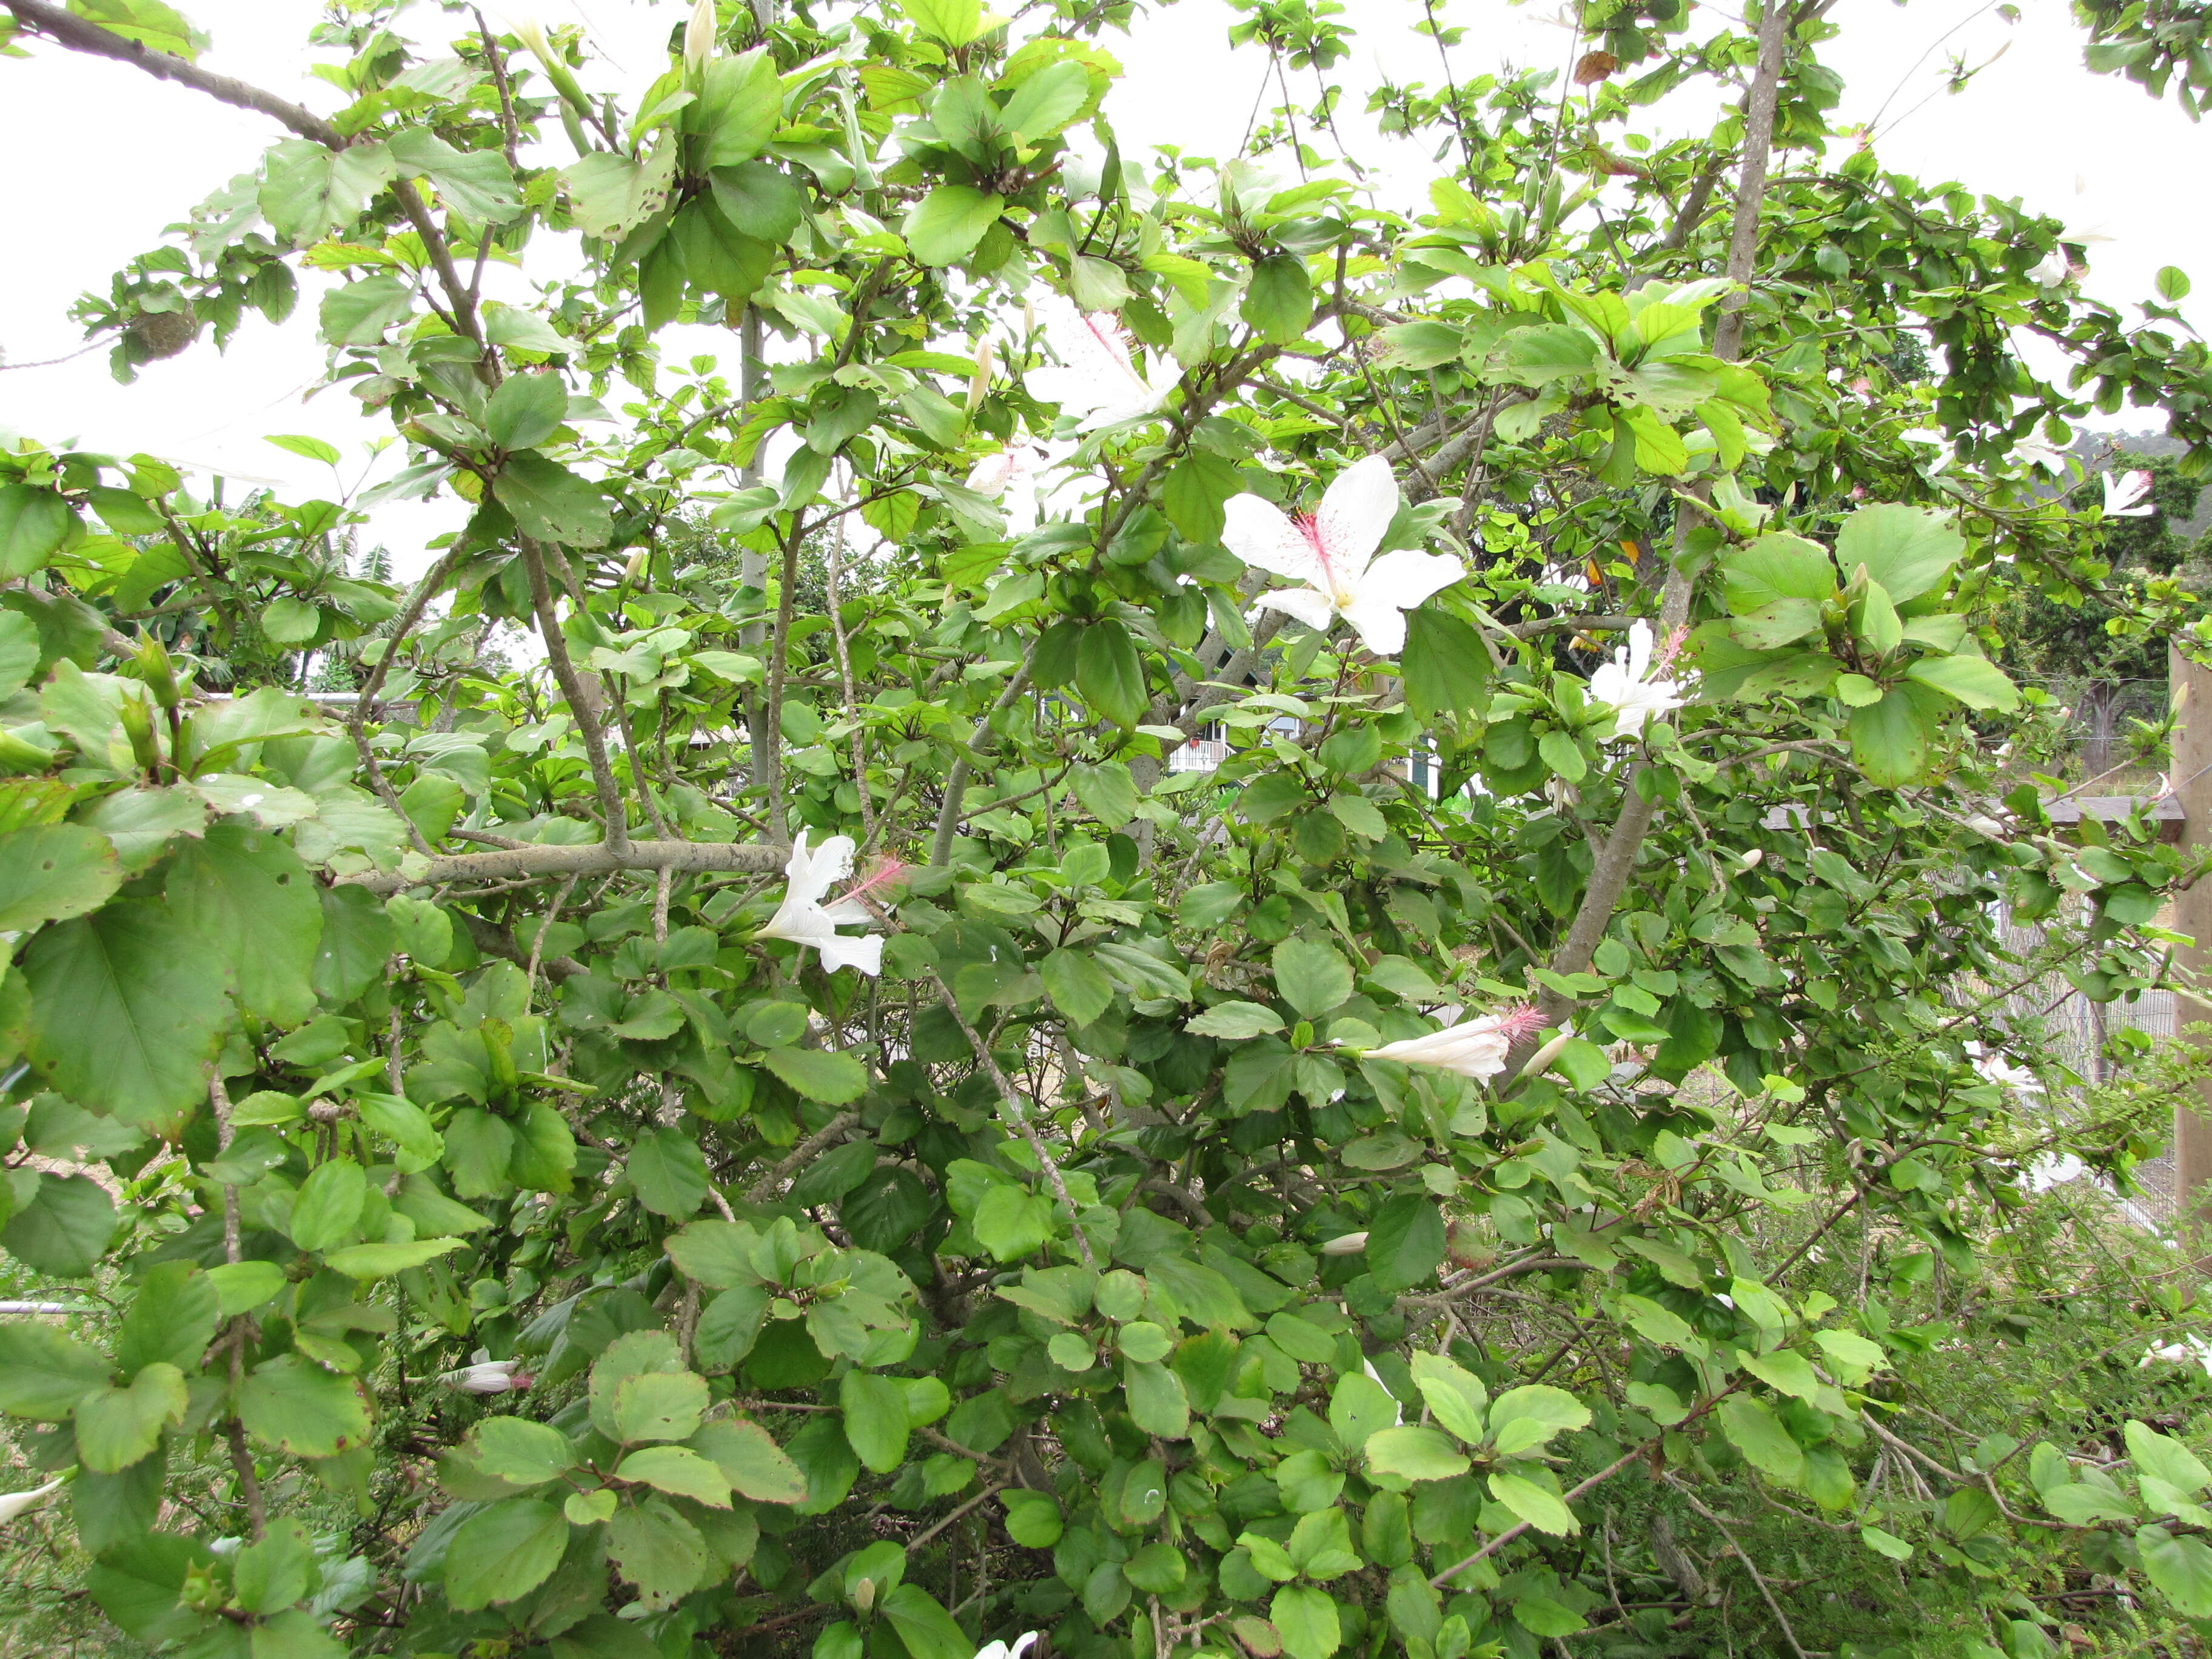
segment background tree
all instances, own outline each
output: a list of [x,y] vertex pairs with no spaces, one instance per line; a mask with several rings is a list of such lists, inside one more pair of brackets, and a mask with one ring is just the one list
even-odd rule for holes
[[[2102,582],[2111,526],[2019,455],[2100,407],[2161,407],[2191,476],[2206,459],[2204,354],[2158,312],[2135,325],[2074,292],[2052,222],[1828,151],[1819,6],[1712,21],[1668,0],[1586,8],[1575,86],[1462,76],[1435,15],[1443,85],[1378,91],[1385,126],[1434,160],[1409,201],[1336,151],[1340,13],[1255,3],[1237,32],[1283,73],[1249,156],[1125,155],[1101,114],[1122,6],[697,7],[641,100],[606,96],[580,34],[349,8],[314,31],[329,116],[200,69],[190,25],[153,0],[3,0],[27,63],[73,49],[254,109],[289,136],[85,315],[124,368],[283,307],[298,264],[341,274],[316,308],[329,385],[390,416],[407,465],[358,501],[211,513],[161,463],[23,444],[0,457],[0,1059],[8,1064],[3,1244],[50,1313],[0,1317],[0,1404],[28,1475],[6,1511],[125,1640],[200,1656],[763,1652],[951,1659],[1029,1629],[1071,1656],[1705,1650],[2040,1651],[2069,1623],[2118,1648],[2192,1641],[2212,1587],[2189,1285],[2036,1174],[2067,1154],[2124,1186],[2190,1057],[2122,1036],[2122,1075],[2063,1120],[2038,1098],[2072,1081],[2001,1018],[2009,992],[2057,972],[2100,1001],[2160,981],[2162,895],[2194,873],[2139,820],[2058,835],[2030,787],[1992,805],[2021,701],[1998,623],[2023,587]],[[465,521],[404,593],[358,580],[337,556],[385,499],[450,495]],[[164,589],[220,640],[234,695],[143,623]],[[366,673],[335,713],[299,695],[306,656],[354,637]],[[655,337],[679,319],[728,329],[735,367],[663,361]],[[1701,137],[1662,144],[1637,127],[1677,92],[1723,110]],[[2130,628],[2182,628],[2180,599],[2104,589]],[[543,272],[527,305],[488,297],[495,259]],[[2004,949],[1999,909],[2051,924],[2030,958]],[[2027,331],[2072,360],[2062,387],[2014,349]],[[482,655],[506,623],[536,634],[524,667]],[[1175,767],[1201,727],[1226,734],[1218,769]]]

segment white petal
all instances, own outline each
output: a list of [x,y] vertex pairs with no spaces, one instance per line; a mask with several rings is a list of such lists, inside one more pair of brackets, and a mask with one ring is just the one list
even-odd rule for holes
[[1368,650],[1377,658],[1395,658],[1403,649],[1407,630],[1404,612],[1387,601],[1376,601],[1362,595],[1342,613]]
[[1247,565],[1318,588],[1322,580],[1322,565],[1308,537],[1283,512],[1260,496],[1247,493],[1231,497],[1224,504],[1224,544]]
[[848,937],[832,933],[817,944],[824,972],[834,972],[846,966],[853,966],[868,976],[880,976],[884,940],[881,935]]
[[1653,631],[1647,622],[1638,617],[1631,626],[1629,638],[1629,674],[1632,678],[1639,681],[1644,678],[1649,671],[1654,643]]
[[1258,608],[1277,610],[1291,616],[1318,632],[1328,633],[1336,613],[1327,597],[1311,586],[1269,591],[1261,595],[1255,602]]
[[1383,555],[1370,566],[1357,586],[1356,606],[1375,599],[1408,611],[1465,575],[1465,569],[1455,557],[1401,549]]
[[1325,554],[1342,580],[1352,582],[1364,571],[1399,507],[1399,490],[1388,461],[1379,454],[1366,457],[1339,475],[1324,494],[1316,517]]
[[1082,313],[1071,301],[1060,301],[1043,307],[1045,337],[1064,366],[1115,386],[1136,378],[1127,339],[1113,316]]
[[988,497],[995,498],[1004,494],[1013,479],[1015,463],[1013,453],[1009,451],[987,457],[976,464],[965,480],[965,489]]

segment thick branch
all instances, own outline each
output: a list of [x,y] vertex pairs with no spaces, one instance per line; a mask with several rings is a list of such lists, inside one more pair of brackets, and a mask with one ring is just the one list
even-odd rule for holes
[[271,117],[303,137],[334,149],[343,148],[346,140],[327,122],[307,109],[234,78],[207,71],[179,58],[147,48],[44,0],[0,0],[25,26],[71,50],[130,64],[151,76],[200,91],[224,103]]
[[[1731,362],[1740,360],[1748,285],[1755,267],[1761,201],[1765,189],[1790,15],[1784,4],[1769,4],[1760,26],[1759,60],[1747,111],[1745,150],[1735,204],[1727,273],[1738,289],[1727,298],[1716,331],[1714,355]],[[1619,817],[1598,856],[1582,902],[1551,963],[1552,971],[1566,975],[1585,971],[1631,880],[1656,806],[1636,786],[1647,764],[1640,761],[1631,769]],[[1687,623],[1694,581],[1683,572],[1680,555],[1694,511],[1684,502],[1677,507],[1675,548],[1661,596],[1660,629],[1668,635]],[[1547,988],[1538,1001],[1548,1027],[1565,1020],[1573,1004]],[[1540,1034],[1526,1039],[1513,1058],[1508,1075],[1514,1075],[1542,1039]]]
[[929,864],[940,867],[949,863],[952,842],[963,814],[964,793],[972,771],[969,754],[980,751],[991,738],[989,720],[1012,705],[1029,685],[1035,649],[1033,641],[1028,656],[994,702],[990,711],[974,723],[968,744],[955,757],[948,774],[939,820],[933,837]]
[[773,846],[667,841],[630,841],[619,848],[609,842],[566,846],[538,846],[432,858],[420,873],[368,875],[341,878],[385,895],[416,885],[606,874],[620,872],[668,869],[679,873],[718,872],[767,873],[782,868],[788,852]]
[[1761,209],[1765,191],[1790,16],[1789,7],[1777,0],[1766,7],[1759,29],[1758,59],[1746,116],[1744,152],[1732,223],[1727,275],[1739,287],[1723,300],[1715,336],[1714,355],[1729,362],[1740,360],[1749,282],[1754,271]]
[[537,622],[547,650],[549,664],[570,708],[584,746],[599,801],[607,849],[621,857],[629,847],[625,805],[608,759],[604,729],[573,665],[556,613],[540,547],[526,537],[520,540]]

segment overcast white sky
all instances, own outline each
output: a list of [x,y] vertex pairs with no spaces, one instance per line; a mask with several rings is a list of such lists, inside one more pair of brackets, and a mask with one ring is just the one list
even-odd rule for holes
[[[2200,178],[2212,135],[2124,81],[2087,75],[2063,0],[2026,0],[2016,24],[1984,0],[1843,0],[1833,16],[1844,33],[1823,54],[1846,80],[1842,122],[1879,122],[1875,142],[1885,164],[1929,180],[1952,179],[2114,239],[2092,247],[2088,291],[2122,307],[2150,293],[2153,273],[2169,263],[2212,283],[2212,226],[2180,180]],[[33,43],[30,60],[0,61],[0,151],[11,156],[7,204],[12,254],[0,267],[0,362],[25,365],[75,351],[82,339],[67,309],[215,189],[252,167],[276,132],[270,123],[113,64]],[[109,452],[147,451],[279,484],[296,496],[331,493],[328,471],[264,443],[267,434],[313,433],[346,450],[348,483],[360,474],[363,442],[381,431],[337,392],[301,402],[316,358],[311,293],[284,329],[251,320],[222,356],[204,343],[120,387],[109,378],[104,349],[57,366],[0,372],[0,428]],[[1222,0],[1188,0],[1147,16],[1132,38],[1106,41],[1128,70],[1109,106],[1127,154],[1164,142],[1216,157],[1236,152],[1259,91],[1263,59],[1226,46],[1231,12]],[[337,94],[305,74],[304,35],[321,9],[306,0],[185,0],[184,9],[214,38],[207,65],[322,108]],[[1421,12],[1414,0],[1352,0],[1345,15],[1363,30],[1352,59],[1330,73],[1348,88],[1344,125],[1363,160],[1379,152],[1354,112],[1379,70],[1435,82],[1434,47],[1410,31]],[[585,21],[616,64],[586,78],[593,86],[641,84],[665,64],[660,45],[690,9],[681,0],[543,0],[539,15]],[[1468,30],[1454,61],[1462,79],[1502,65],[1564,64],[1572,40],[1536,6],[1455,0],[1447,17]],[[422,568],[423,540],[459,521],[460,506],[447,501],[378,515],[403,574]],[[1943,91],[1954,57],[1985,67],[1959,96]],[[420,6],[409,21],[429,40],[454,22]],[[1425,157],[1400,144],[1400,167],[1419,179]],[[2160,422],[2147,410],[2122,417],[2136,428]]]

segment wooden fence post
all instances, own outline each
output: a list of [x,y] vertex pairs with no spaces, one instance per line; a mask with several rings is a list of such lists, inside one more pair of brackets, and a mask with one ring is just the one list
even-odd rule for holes
[[[2212,670],[2191,663],[2178,650],[2169,648],[2169,678],[2177,719],[2172,738],[2171,786],[2184,812],[2182,846],[2198,854],[2212,848]],[[2185,1231],[2212,1227],[2212,1081],[2175,1102],[2174,1148],[2176,1218]],[[2174,955],[2196,994],[2176,992],[2175,1032],[2181,1036],[2191,1024],[2212,1024],[2212,879],[2206,879],[2177,895],[2173,927],[2197,942]],[[2212,1272],[2212,1240],[2199,1245],[2200,1267]],[[2200,1033],[2192,1039],[2202,1047],[2212,1046],[2212,1038]]]

